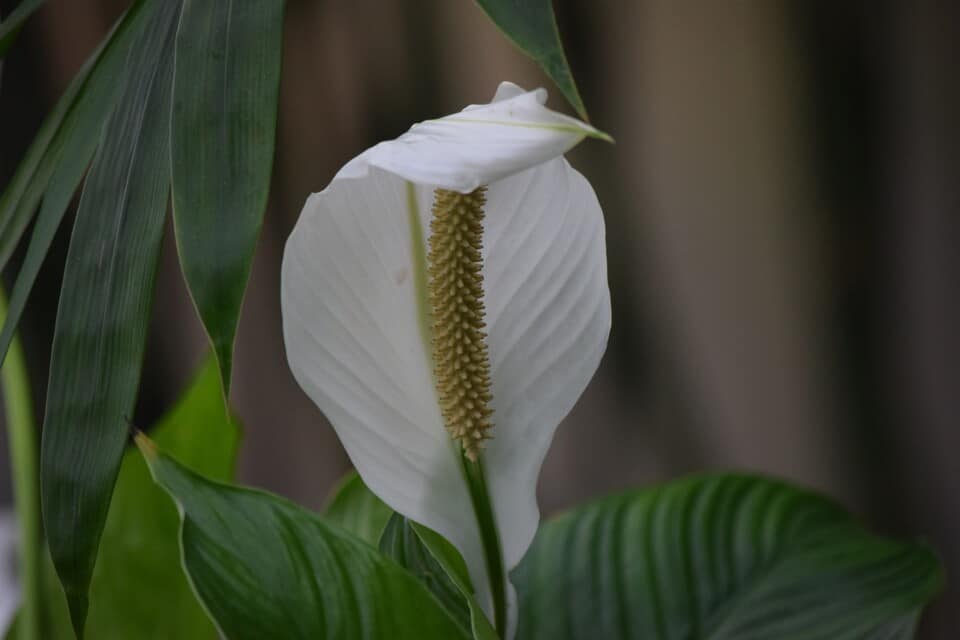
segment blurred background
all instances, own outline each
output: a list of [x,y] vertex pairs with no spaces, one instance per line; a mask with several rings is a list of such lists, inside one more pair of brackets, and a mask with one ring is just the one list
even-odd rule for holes
[[[950,579],[960,575],[960,317],[960,2],[556,0],[558,18],[570,61],[594,124],[616,137],[615,146],[588,140],[570,154],[571,162],[592,181],[606,212],[614,326],[604,363],[585,395],[560,429],[540,479],[541,506],[547,514],[608,492],[711,468],[767,472],[828,492],[882,533],[928,540],[941,552]],[[321,190],[343,163],[376,141],[397,136],[414,122],[489,100],[499,80],[549,88],[553,108],[571,112],[548,81],[468,0],[288,0],[277,151],[271,198],[239,329],[232,401],[246,428],[239,477],[317,508],[349,464],[329,425],[296,385],[286,365],[280,325],[279,270],[284,242],[308,193]],[[46,113],[127,3],[121,0],[52,0],[29,23],[3,66],[0,87],[0,185],[5,185]],[[149,425],[172,403],[205,355],[205,339],[182,281],[169,232],[158,280],[150,345],[135,423]],[[64,224],[22,322],[38,415],[42,413],[51,339],[70,224]],[[921,638],[955,638],[960,627],[960,590],[951,584],[925,617]],[[5,446],[0,437],[0,506],[10,501]],[[2,276],[8,287],[19,266],[20,253]],[[0,0],[4,16],[15,3]]]

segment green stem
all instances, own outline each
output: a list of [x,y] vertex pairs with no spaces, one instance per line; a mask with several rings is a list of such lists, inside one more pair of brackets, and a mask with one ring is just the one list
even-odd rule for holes
[[494,625],[500,637],[506,637],[506,577],[504,569],[502,552],[494,514],[486,483],[482,461],[474,462],[461,455],[464,471],[483,546],[488,577],[492,592],[494,615]]
[[[19,570],[22,598],[18,621],[19,640],[38,640],[40,636],[40,585],[39,581],[40,563],[40,529],[37,444],[30,389],[22,346],[15,336],[11,343],[0,372],[9,442],[16,517],[19,528]],[[5,294],[0,289],[0,318],[6,318],[7,308]]]

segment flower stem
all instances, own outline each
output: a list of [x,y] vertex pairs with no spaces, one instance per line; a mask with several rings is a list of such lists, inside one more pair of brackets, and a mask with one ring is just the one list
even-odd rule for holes
[[485,556],[487,572],[492,594],[494,615],[494,625],[500,637],[506,638],[506,577],[504,569],[502,552],[491,501],[486,483],[482,460],[472,461],[462,454],[461,459],[471,499],[478,525]]
[[[19,576],[22,592],[22,601],[19,613],[18,626],[20,640],[38,640],[40,636],[40,585],[39,581],[40,563],[40,527],[36,432],[29,384],[22,347],[18,339],[14,336],[0,372],[9,442],[16,517],[19,528]],[[0,289],[0,319],[6,319],[7,305],[4,293]]]

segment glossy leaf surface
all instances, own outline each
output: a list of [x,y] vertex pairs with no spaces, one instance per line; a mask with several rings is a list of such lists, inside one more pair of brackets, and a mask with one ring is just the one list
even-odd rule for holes
[[326,523],[322,517],[268,493],[211,482],[157,451],[151,442],[142,437],[137,439],[156,480],[176,500],[182,516],[181,545],[184,565],[198,594],[225,637],[231,640],[274,638],[318,640],[328,638],[419,640],[470,638],[427,589],[406,570],[340,528]]
[[818,495],[763,478],[735,475],[713,475],[696,477],[605,499],[552,519],[542,527],[528,555],[512,576],[520,594],[520,622],[518,638],[551,640],[601,638],[748,640],[910,639],[921,608],[939,591],[943,579],[937,558],[923,545],[896,542],[869,534],[839,507]]

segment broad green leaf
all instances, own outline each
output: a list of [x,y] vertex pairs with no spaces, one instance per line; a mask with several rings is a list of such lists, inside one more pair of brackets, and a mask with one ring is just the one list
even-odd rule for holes
[[[28,249],[11,295],[9,312],[5,319],[0,337],[0,361],[5,355],[37,276],[64,215],[102,137],[103,125],[111,114],[122,85],[117,79],[123,75],[132,44],[139,43],[153,13],[141,9],[143,2],[138,2],[127,12],[75,80],[53,112],[22,163],[14,180],[0,199],[0,226],[3,236],[0,253],[6,256],[13,249],[41,195],[43,200],[31,237]],[[56,129],[52,136],[47,134],[48,125]],[[45,139],[48,146],[38,147]],[[8,219],[13,227],[3,225]],[[15,193],[23,193],[18,200]]]
[[225,638],[232,640],[272,638],[320,640],[330,638],[413,640],[469,638],[426,588],[408,572],[344,530],[326,523],[323,518],[280,498],[263,492],[215,483],[196,474],[160,452],[144,436],[137,439],[158,484],[165,488],[176,502],[182,516],[181,541],[183,563],[194,588]]
[[0,58],[3,58],[15,40],[18,33],[23,24],[35,11],[41,7],[45,0],[22,0],[14,10],[4,19],[0,23]]
[[[102,538],[102,550],[96,565],[91,585],[91,607],[86,629],[90,638],[136,638],[140,640],[182,638],[191,640],[216,637],[215,629],[193,594],[181,567],[178,541],[179,519],[176,509],[163,490],[156,486],[141,454],[134,449],[125,452]],[[232,479],[239,437],[239,425],[224,412],[219,375],[215,360],[211,358],[175,406],[150,432],[156,442],[203,473],[218,480]],[[44,601],[49,609],[42,638],[49,640],[68,640],[73,637],[66,604],[48,556]]]
[[273,158],[282,43],[283,0],[186,0],[177,39],[172,126],[172,191],[177,244],[184,277],[219,360],[225,391],[229,394],[233,344],[247,280],[266,205]]
[[475,0],[479,6],[510,40],[535,61],[553,81],[582,118],[588,120],[587,113],[569,67],[563,48],[553,8],[552,0]]
[[520,595],[519,639],[608,638],[744,640],[785,640],[910,639],[919,610],[940,590],[943,579],[937,557],[923,545],[896,542],[869,534],[854,519],[829,500],[773,480],[739,475],[706,475],[608,498],[552,519],[541,528],[528,555],[512,575]]
[[161,0],[145,5],[150,17],[136,47],[131,48],[123,73],[117,80],[123,84],[117,107],[108,122],[84,188],[68,253],[54,337],[41,450],[42,508],[51,554],[66,595],[75,629],[81,636],[88,605],[88,588],[127,434],[127,420],[134,406],[141,369],[169,185],[168,157],[170,88],[172,75],[173,39],[180,3]]
[[325,520],[341,527],[373,546],[377,546],[387,524],[394,512],[369,490],[355,471],[347,473],[332,493],[332,497],[324,511]]

